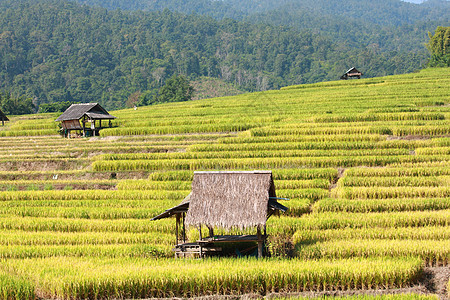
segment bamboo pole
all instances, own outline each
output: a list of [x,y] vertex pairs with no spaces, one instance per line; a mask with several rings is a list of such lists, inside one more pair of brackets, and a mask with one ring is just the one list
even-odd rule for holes
[[262,238],[261,231],[260,227],[258,225],[257,230],[258,247],[258,259],[261,258],[262,258],[263,254],[263,242]]

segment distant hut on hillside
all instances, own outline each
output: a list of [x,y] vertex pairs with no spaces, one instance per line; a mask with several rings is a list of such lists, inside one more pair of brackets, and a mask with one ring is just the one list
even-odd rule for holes
[[[102,121],[109,121],[107,126],[112,127],[111,120],[116,118],[108,113],[108,112],[97,103],[84,103],[80,104],[73,104],[60,116],[54,121],[61,122],[61,126],[65,137],[70,137],[71,131],[77,131],[82,132],[82,136],[94,136],[98,135],[100,130],[105,127],[102,126]],[[89,127],[86,126],[86,123],[90,123]]]
[[351,67],[347,72],[343,74],[340,78],[341,79],[345,80],[351,78],[356,78],[360,79],[363,74],[354,67]]
[[[266,227],[266,221],[270,216],[279,211],[285,212],[288,208],[277,202],[274,184],[271,171],[225,171],[221,172],[195,172],[193,180],[191,193],[178,205],[151,219],[157,220],[176,215],[176,245],[174,249],[176,257],[195,255],[202,256],[222,252],[220,245],[244,242],[256,243],[255,249],[258,257],[263,257],[263,248],[267,238]],[[214,235],[214,228],[227,230],[236,229],[244,230],[252,228],[256,229],[256,235]],[[186,226],[196,227],[199,231],[199,238],[195,243],[186,243]],[[202,234],[202,226],[209,229],[209,236],[204,238]],[[181,226],[181,236],[179,232]]]
[[6,116],[2,111],[0,108],[0,117],[2,124],[2,126],[4,126],[4,122],[6,121],[10,121],[9,120]]

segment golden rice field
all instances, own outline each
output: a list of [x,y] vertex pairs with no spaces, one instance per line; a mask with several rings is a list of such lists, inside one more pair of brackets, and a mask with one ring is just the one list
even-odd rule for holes
[[[450,265],[450,68],[425,70],[413,74],[367,79],[329,82],[289,87],[278,90],[228,97],[159,105],[110,112],[117,117],[112,128],[101,130],[101,137],[65,139],[58,135],[57,114],[14,116],[0,131],[0,299],[89,299],[173,297],[256,294],[260,295],[330,291],[381,290],[391,291],[413,286],[421,280],[425,268]],[[268,225],[270,258],[258,260],[252,258],[174,259],[171,249],[175,241],[175,220],[149,221],[152,217],[177,204],[189,194],[193,172],[197,170],[251,170],[256,169],[272,170],[278,197],[291,199],[281,203],[290,209],[283,215],[269,219]],[[342,299],[439,299],[434,295],[407,294],[360,296]],[[445,295],[450,293],[450,282],[447,277]],[[187,235],[195,241],[197,232],[189,231]]]

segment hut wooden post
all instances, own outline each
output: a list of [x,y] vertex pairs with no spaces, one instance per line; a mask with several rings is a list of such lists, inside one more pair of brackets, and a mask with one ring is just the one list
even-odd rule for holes
[[187,242],[186,241],[186,237],[185,224],[185,214],[183,211],[182,216],[182,229],[183,243]]
[[86,134],[86,126],[85,128],[86,123],[85,125],[86,121],[85,117],[84,115],[82,119],[83,127],[83,135],[85,138]]
[[208,227],[209,229],[209,233],[210,237],[213,237],[214,235],[214,231],[213,227]]
[[181,215],[177,213],[176,216],[176,245],[178,245],[179,241],[179,233],[178,235],[179,231],[180,216]]
[[101,125],[102,120],[100,118],[99,123],[99,127],[101,130],[102,127],[102,123]]
[[[199,258],[202,258],[203,254],[202,248],[202,244],[200,242],[199,245]],[[202,225],[200,223],[199,228],[199,239],[201,242],[202,238],[202,233],[201,229]]]
[[4,120],[2,118],[2,126],[4,126]]
[[257,228],[257,232],[258,248],[258,258],[262,258],[263,254],[263,241],[262,239],[261,230],[259,226]]

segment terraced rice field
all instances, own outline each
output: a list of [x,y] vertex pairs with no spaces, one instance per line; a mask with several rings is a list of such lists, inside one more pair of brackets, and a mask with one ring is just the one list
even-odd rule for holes
[[[112,128],[103,130],[99,138],[64,139],[57,135],[56,114],[13,117],[0,132],[0,299],[62,298],[73,299],[184,297],[217,294],[233,295],[358,290],[389,289],[410,287],[420,281],[425,267],[449,266],[450,260],[450,68],[425,70],[407,75],[287,87],[283,89],[224,98],[161,105],[110,112],[117,117]],[[268,225],[270,258],[262,260],[235,258],[203,260],[175,260],[171,251],[174,241],[175,220],[148,221],[152,217],[177,204],[190,192],[190,186],[194,170],[248,170],[267,169],[273,171],[277,196],[291,199],[282,203],[290,208],[285,215],[270,218]],[[366,299],[438,299],[433,296],[399,295]],[[196,231],[187,233],[195,241]]]

